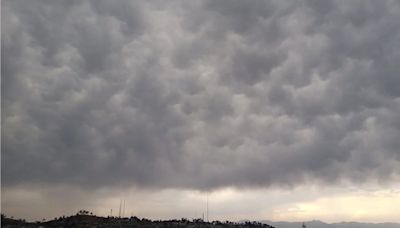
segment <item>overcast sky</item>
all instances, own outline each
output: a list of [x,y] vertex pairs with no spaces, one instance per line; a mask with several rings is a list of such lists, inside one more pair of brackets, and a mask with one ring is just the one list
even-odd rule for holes
[[200,0],[192,1],[152,1],[104,0],[82,1],[4,0],[2,4],[2,56],[1,61],[2,140],[1,144],[2,212],[31,219],[75,213],[80,209],[89,209],[103,216],[117,210],[121,197],[128,201],[129,213],[152,218],[199,217],[204,210],[206,191],[210,197],[214,219],[264,219],[297,220],[306,219],[378,221],[400,221],[400,217],[394,214],[394,206],[400,202],[400,142],[400,1],[391,0],[285,1]]

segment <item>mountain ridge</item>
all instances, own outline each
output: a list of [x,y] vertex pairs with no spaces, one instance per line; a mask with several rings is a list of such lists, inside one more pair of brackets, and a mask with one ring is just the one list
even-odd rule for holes
[[[318,220],[313,220],[309,221],[304,221],[304,225],[305,224],[307,228],[400,228],[400,223],[387,222],[381,223],[374,223],[352,222],[346,222],[328,223]],[[279,221],[263,220],[259,222],[269,224],[278,228],[298,228],[302,226],[303,222],[297,222]]]

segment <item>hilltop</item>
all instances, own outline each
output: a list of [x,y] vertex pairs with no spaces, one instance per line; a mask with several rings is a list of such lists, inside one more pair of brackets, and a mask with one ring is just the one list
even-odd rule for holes
[[222,222],[220,221],[206,222],[201,219],[196,219],[190,220],[183,218],[179,220],[176,219],[172,220],[152,220],[144,218],[140,219],[134,216],[129,218],[107,217],[103,217],[92,215],[88,213],[79,213],[76,215],[56,218],[48,221],[26,222],[25,220],[8,218],[2,214],[1,219],[1,226],[6,228],[23,227],[31,228],[42,227],[50,228],[71,227],[91,227],[106,228],[141,227],[147,227],[145,228],[158,227],[160,228],[165,227],[172,227],[215,228],[222,228],[226,227],[239,228],[275,228],[269,225],[258,222],[248,222],[238,223],[227,221]]

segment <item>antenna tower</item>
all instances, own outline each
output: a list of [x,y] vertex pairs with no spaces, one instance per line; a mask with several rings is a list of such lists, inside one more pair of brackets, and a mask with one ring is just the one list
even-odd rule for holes
[[207,193],[207,209],[206,214],[207,222],[209,222],[209,205],[208,192]]
[[124,217],[125,213],[125,198],[123,201],[123,208],[122,217]]
[[122,203],[122,199],[120,199],[119,211],[118,216],[120,219],[121,215],[121,209]]

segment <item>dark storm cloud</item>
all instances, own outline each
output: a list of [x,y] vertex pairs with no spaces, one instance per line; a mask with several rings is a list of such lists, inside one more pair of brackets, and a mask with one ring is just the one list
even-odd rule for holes
[[2,173],[5,186],[34,183],[79,185],[89,187],[129,185],[160,188],[195,188],[206,189],[229,186],[241,187],[278,185],[293,186],[307,182],[333,183],[343,180],[357,182],[398,180],[400,163],[400,54],[400,5],[398,1],[299,1],[295,3],[279,1],[198,1],[194,2],[120,1],[111,3],[107,1],[17,1],[3,1],[2,62]]

